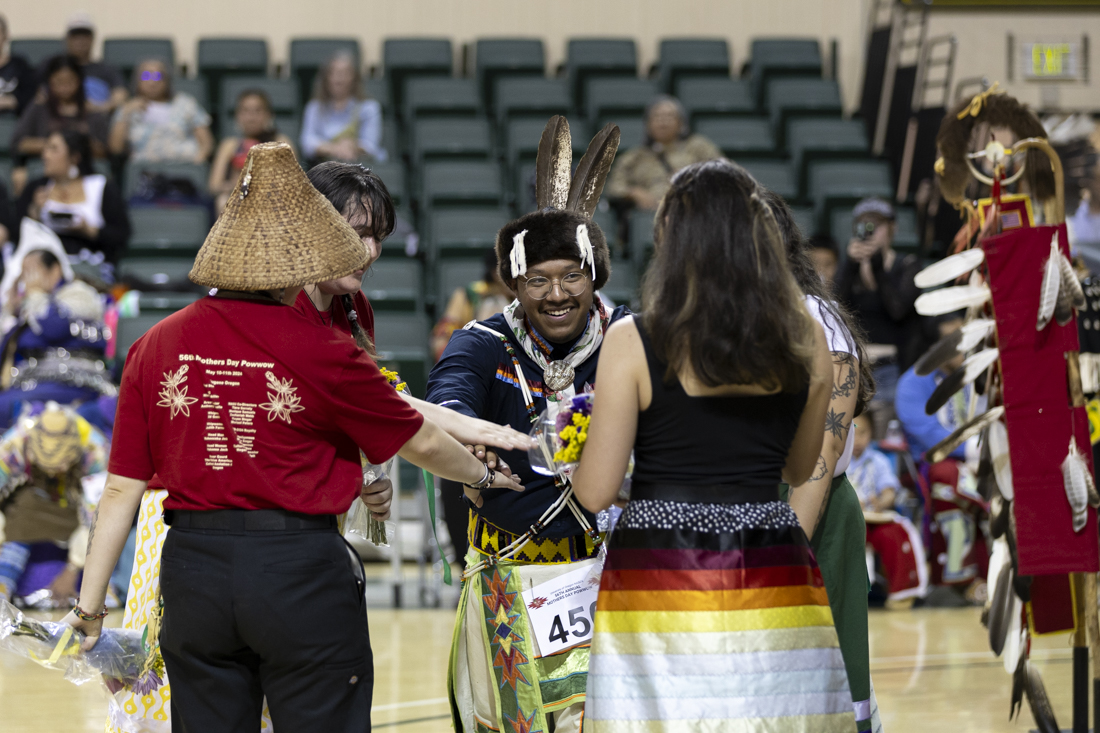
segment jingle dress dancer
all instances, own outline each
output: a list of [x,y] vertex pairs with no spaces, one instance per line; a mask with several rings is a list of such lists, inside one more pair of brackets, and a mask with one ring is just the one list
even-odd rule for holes
[[710,731],[852,732],[855,728],[847,677],[823,581],[797,516],[777,495],[780,479],[800,484],[810,477],[820,452],[833,371],[824,332],[807,311],[788,267],[774,218],[754,180],[739,165],[719,160],[689,166],[675,176],[657,214],[656,249],[643,286],[644,315],[624,320],[608,331],[585,449],[573,478],[578,497],[589,511],[603,510],[615,500],[632,449],[635,459],[631,497],[610,538],[599,593],[589,671],[586,716],[589,731],[627,733]]
[[91,528],[80,602],[65,620],[88,634],[85,649],[98,641],[105,588],[149,479],[157,473],[167,489],[161,583],[164,606],[159,644],[172,685],[172,730],[232,731],[259,730],[265,694],[274,727],[286,731],[369,731],[373,670],[359,560],[337,533],[336,519],[359,495],[362,482],[360,449],[376,464],[396,454],[446,477],[487,487],[522,489],[515,481],[486,467],[399,397],[371,359],[345,336],[310,323],[291,306],[302,285],[339,278],[365,266],[368,258],[359,236],[305,178],[289,145],[270,143],[255,146],[225,210],[198,253],[190,278],[217,291],[157,324],[132,346],[123,380],[106,487]]
[[[427,399],[465,414],[527,430],[548,407],[551,412],[592,387],[601,346],[608,325],[625,314],[624,307],[610,313],[595,293],[610,276],[610,256],[603,233],[591,219],[618,144],[618,128],[608,124],[592,141],[570,186],[571,144],[566,119],[557,116],[548,123],[537,153],[537,210],[509,223],[498,233],[496,245],[501,277],[518,296],[503,313],[455,332],[429,378]],[[503,457],[527,487],[523,493],[465,491],[469,505],[469,548],[450,664],[450,693],[455,730],[465,733],[522,730],[548,730],[551,722],[559,733],[582,730],[591,619],[584,616],[594,597],[568,605],[582,612],[550,639],[553,630],[533,622],[521,592],[549,587],[571,573],[598,575],[599,535],[595,516],[577,506],[567,480],[535,474],[525,453],[484,454],[479,446],[472,447],[492,465]]]

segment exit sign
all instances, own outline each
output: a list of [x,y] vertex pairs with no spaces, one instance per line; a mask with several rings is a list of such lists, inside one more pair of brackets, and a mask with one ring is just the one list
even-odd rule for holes
[[1072,42],[1062,43],[1022,43],[1019,61],[1022,78],[1034,80],[1074,80],[1080,76],[1080,44]]

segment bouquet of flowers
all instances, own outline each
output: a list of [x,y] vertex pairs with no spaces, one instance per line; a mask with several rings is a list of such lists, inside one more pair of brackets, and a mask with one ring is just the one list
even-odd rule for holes
[[536,442],[536,447],[529,451],[529,458],[532,469],[538,473],[550,476],[559,474],[568,475],[579,463],[587,438],[592,409],[593,397],[592,393],[583,393],[574,397],[554,414],[547,410],[540,417],[530,433]]
[[29,618],[8,602],[0,600],[0,649],[29,659],[47,668],[64,671],[66,679],[78,685],[99,678],[111,694],[127,688],[142,696],[160,687],[163,683],[163,662],[156,663],[148,648],[142,632],[126,629],[104,628],[95,647],[89,651],[81,650],[84,635],[65,623],[41,621]]

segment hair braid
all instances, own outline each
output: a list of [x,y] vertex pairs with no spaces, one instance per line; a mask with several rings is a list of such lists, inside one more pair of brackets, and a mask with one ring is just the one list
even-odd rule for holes
[[340,296],[341,303],[345,310],[350,326],[352,334],[358,346],[364,350],[367,354],[373,357],[376,356],[375,348],[369,336],[359,322],[352,295],[345,294]]

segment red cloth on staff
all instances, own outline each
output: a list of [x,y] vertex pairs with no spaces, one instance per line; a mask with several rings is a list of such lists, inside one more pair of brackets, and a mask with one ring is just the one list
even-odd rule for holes
[[420,429],[424,419],[400,397],[367,355],[344,335],[310,322],[293,308],[271,302],[206,297],[156,325],[131,347],[121,389],[110,463],[111,473],[145,481],[157,473],[169,492],[164,508],[190,510],[280,508],[308,514],[334,514],[344,512],[361,491],[360,447],[372,463],[384,463]]

